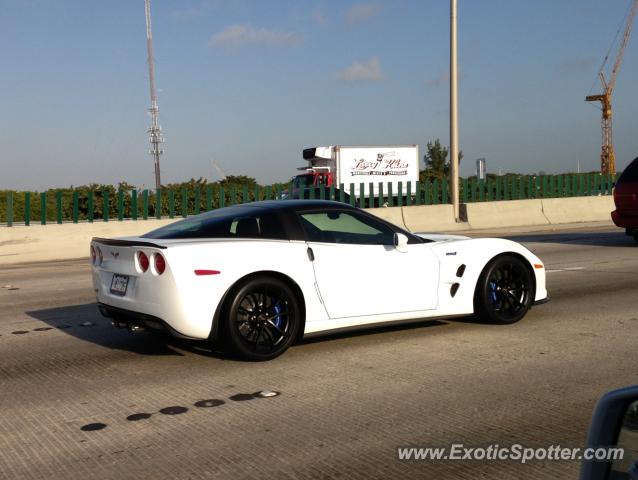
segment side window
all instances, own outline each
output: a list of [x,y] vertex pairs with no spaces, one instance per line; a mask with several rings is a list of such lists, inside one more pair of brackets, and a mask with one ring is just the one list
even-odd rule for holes
[[279,215],[264,208],[244,206],[236,206],[212,211],[184,219],[142,235],[146,238],[169,239],[192,238],[258,238],[283,240],[287,239],[287,235]]
[[230,225],[230,235],[240,238],[254,238],[277,239],[285,239],[285,233],[283,227],[276,216],[267,213],[266,215],[258,217],[253,216],[237,217],[233,219]]
[[246,217],[241,217],[233,219],[230,228],[230,233],[236,237],[245,238],[257,238],[261,237],[260,218],[248,216]]
[[385,225],[367,217],[356,213],[338,210],[328,210],[326,211],[313,211],[300,214],[301,222],[308,240],[314,242],[371,245],[393,245],[393,231]]

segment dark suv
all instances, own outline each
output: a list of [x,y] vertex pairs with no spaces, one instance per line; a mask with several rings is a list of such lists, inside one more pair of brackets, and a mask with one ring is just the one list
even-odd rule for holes
[[628,166],[624,171],[616,183],[613,194],[616,210],[611,213],[612,219],[618,227],[625,228],[627,235],[632,235],[638,242],[638,156]]

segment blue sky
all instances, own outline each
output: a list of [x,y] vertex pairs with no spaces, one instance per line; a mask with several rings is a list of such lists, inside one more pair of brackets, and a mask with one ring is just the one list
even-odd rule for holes
[[[161,124],[166,138],[162,169],[164,183],[200,178],[219,179],[210,162],[213,158],[228,174],[249,175],[265,183],[288,179],[302,163],[300,150],[311,145],[420,143],[422,153],[428,140],[438,138],[448,144],[448,88],[449,2],[445,0],[345,1],[153,0],[153,26]],[[126,181],[140,186],[153,184],[153,163],[148,151],[148,81],[143,0],[0,0],[0,188],[37,189],[59,186]],[[459,0],[460,140],[465,156],[461,174],[472,174],[476,157],[486,157],[488,171],[559,172],[599,167],[600,113],[583,100],[629,6],[628,0]],[[614,95],[614,137],[619,169],[638,154],[635,114],[638,109],[638,35],[636,31],[627,50]]]

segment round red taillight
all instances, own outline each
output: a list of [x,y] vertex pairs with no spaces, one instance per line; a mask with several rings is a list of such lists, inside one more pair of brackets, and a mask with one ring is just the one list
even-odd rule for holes
[[154,256],[154,264],[155,270],[158,275],[160,275],[164,273],[166,267],[166,263],[164,258],[161,254],[157,253]]
[[90,248],[91,263],[94,264],[95,264],[96,260],[96,251],[93,245],[91,245]]
[[149,259],[145,253],[143,252],[138,252],[138,263],[140,268],[142,272],[146,272],[148,270],[149,266]]

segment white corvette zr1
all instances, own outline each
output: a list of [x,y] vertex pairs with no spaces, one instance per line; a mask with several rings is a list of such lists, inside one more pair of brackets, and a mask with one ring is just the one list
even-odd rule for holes
[[412,234],[369,213],[341,203],[316,200],[289,200],[257,202],[224,208],[184,219],[139,237],[115,239],[93,238],[91,245],[93,283],[100,311],[121,328],[162,330],[183,338],[217,340],[244,358],[252,360],[268,360],[281,354],[297,339],[315,333],[418,319],[474,315],[490,323],[508,324],[521,320],[533,304],[547,301],[544,265],[536,256],[520,244],[502,239],[472,239],[456,236]]

